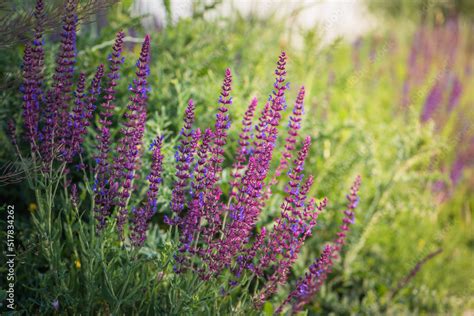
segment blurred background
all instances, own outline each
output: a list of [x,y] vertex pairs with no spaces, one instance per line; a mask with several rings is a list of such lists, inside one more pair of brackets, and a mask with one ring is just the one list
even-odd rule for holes
[[[293,272],[298,277],[320,252],[322,245],[331,240],[342,217],[346,192],[357,173],[363,180],[360,205],[345,253],[328,282],[309,308],[310,314],[443,314],[474,315],[474,230],[473,226],[474,188],[474,0],[397,0],[253,1],[81,0],[77,67],[91,76],[98,64],[105,62],[117,31],[123,29],[127,34],[124,66],[116,116],[123,115],[127,101],[127,87],[133,78],[134,65],[144,34],[152,36],[151,90],[148,108],[147,144],[158,132],[167,137],[167,165],[173,165],[173,152],[187,99],[192,97],[197,103],[197,125],[204,128],[213,122],[221,80],[226,67],[230,67],[234,74],[231,140],[226,152],[228,166],[235,150],[243,113],[254,95],[263,103],[271,92],[276,59],[282,49],[288,53],[289,105],[293,103],[299,86],[304,85],[307,92],[302,134],[311,135],[314,140],[305,172],[313,174],[316,180],[312,195],[319,198],[327,196],[330,202],[328,210],[321,215],[315,233],[307,243]],[[0,5],[0,121],[4,126],[9,118],[21,120],[21,58],[25,42],[31,37],[33,0],[1,0]],[[35,209],[34,198],[26,183],[9,183],[7,165],[14,162],[11,146],[4,132],[0,135],[1,199],[16,203],[19,214],[26,219]],[[62,0],[47,1],[47,73],[51,74],[58,41]],[[273,195],[259,225],[269,225],[278,214],[283,192],[282,185]],[[165,214],[171,191],[161,190],[161,215]],[[93,149],[93,134],[84,145]],[[171,185],[173,175],[167,174],[164,181]],[[223,178],[230,177],[227,167]]]

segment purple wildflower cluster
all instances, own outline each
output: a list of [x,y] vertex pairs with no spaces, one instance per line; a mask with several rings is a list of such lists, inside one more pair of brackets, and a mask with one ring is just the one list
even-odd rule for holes
[[413,39],[407,62],[407,72],[403,87],[401,105],[405,108],[409,106],[424,88],[429,87],[423,101],[419,120],[424,123],[433,121],[437,132],[444,131],[448,125],[450,130],[453,116],[458,121],[451,137],[456,140],[456,151],[452,160],[446,164],[444,159],[433,162],[433,166],[451,178],[451,185],[441,180],[434,182],[433,189],[439,202],[443,202],[451,196],[452,191],[451,187],[456,186],[464,174],[464,170],[472,164],[468,163],[464,157],[469,152],[474,150],[474,146],[470,140],[473,135],[467,135],[463,130],[463,121],[466,116],[465,105],[466,85],[472,78],[471,65],[460,67],[457,61],[463,58],[462,40],[460,29],[460,20],[455,16],[451,16],[441,23],[434,25],[423,24],[417,29]]
[[95,198],[97,226],[98,231],[102,231],[115,208],[117,229],[120,240],[125,240],[125,225],[130,223],[130,242],[136,246],[141,246],[145,242],[147,225],[156,211],[158,186],[161,181],[161,168],[162,160],[161,151],[162,143],[161,138],[156,138],[149,149],[153,151],[151,171],[148,180],[150,184],[147,195],[147,200],[144,206],[133,207],[130,219],[129,203],[134,187],[134,180],[138,177],[137,172],[142,154],[143,138],[145,129],[148,86],[147,79],[149,75],[150,47],[150,38],[147,34],[142,45],[140,56],[137,62],[136,78],[130,88],[131,94],[122,125],[120,138],[114,152],[112,150],[109,128],[114,109],[115,89],[118,83],[120,65],[125,61],[121,56],[125,34],[119,31],[116,38],[112,53],[109,57],[108,87],[105,91],[105,101],[102,105],[100,133],[98,137],[98,149],[99,155],[96,159],[95,186]]
[[411,101],[410,96],[415,88],[419,88],[421,84],[425,84],[431,72],[434,65],[439,65],[436,77],[435,82],[430,84],[433,88],[428,95],[436,95],[427,98],[421,118],[424,121],[432,117],[437,107],[437,89],[441,89],[441,91],[448,91],[453,78],[459,76],[455,74],[455,62],[459,53],[460,34],[459,29],[459,20],[455,17],[451,17],[443,24],[433,27],[426,24],[420,26],[417,30],[413,39],[411,48],[407,63],[408,72],[404,84],[402,98],[402,106],[409,106]]
[[312,298],[317,293],[331,271],[331,267],[333,263],[332,258],[335,249],[330,245],[327,245],[324,249],[321,255],[309,268],[302,279],[300,279],[295,288],[275,312],[280,315],[285,305],[293,302],[293,312],[299,311],[305,305],[309,303]]
[[[312,139],[308,136],[297,146],[304,108],[305,88],[300,88],[289,122],[284,148],[273,177],[269,177],[284,111],[287,107],[285,94],[289,87],[286,78],[287,55],[283,51],[277,62],[273,90],[260,112],[258,122],[254,125],[253,119],[258,105],[257,98],[252,99],[245,113],[232,168],[229,192],[223,192],[221,183],[225,159],[224,147],[229,142],[228,133],[231,123],[229,109],[232,104],[232,75],[230,69],[226,69],[220,93],[214,127],[203,130],[193,127],[195,116],[195,102],[189,99],[184,118],[184,124],[176,154],[176,177],[170,203],[172,215],[164,221],[179,230],[179,251],[176,255],[176,273],[191,270],[205,280],[221,275],[225,270],[230,272],[229,288],[238,285],[244,272],[264,285],[256,290],[254,303],[258,308],[275,293],[279,285],[285,284],[305,240],[311,236],[319,215],[328,203],[326,197],[318,201],[310,196],[314,177],[304,175],[304,166],[310,151]],[[119,240],[140,248],[145,242],[148,225],[158,208],[158,190],[162,181],[163,139],[158,135],[150,146],[151,162],[146,200],[139,205],[131,206],[130,200],[135,189],[142,156],[146,117],[150,55],[150,36],[145,37],[136,66],[136,77],[129,89],[131,94],[117,140],[110,134],[116,107],[116,90],[119,83],[125,34],[118,31],[108,62],[108,71],[103,64],[99,66],[87,90],[87,74],[79,73],[76,85],[74,76],[77,18],[75,13],[77,2],[73,0],[66,1],[63,31],[51,89],[42,86],[43,67],[42,32],[43,1],[38,0],[35,13],[38,20],[33,45],[26,45],[24,60],[24,108],[23,113],[26,136],[46,178],[54,163],[64,167],[78,160],[83,169],[82,144],[97,108],[99,117],[94,172],[93,201],[97,234],[107,228],[110,221],[115,220]],[[311,299],[329,273],[333,260],[340,252],[350,226],[354,221],[354,210],[357,206],[360,181],[358,176],[348,196],[349,202],[343,222],[334,245],[326,247],[321,256],[311,267],[284,304],[291,302],[296,310]],[[280,214],[271,229],[256,226],[271,194],[271,188],[286,175],[285,197],[280,207]],[[76,209],[79,205],[77,184],[71,184],[71,200]],[[10,123],[9,130],[13,136],[16,130]],[[106,88],[101,89],[103,80]]]
[[[88,88],[86,89],[87,75],[81,72],[75,85],[75,77],[77,17],[76,12],[77,0],[66,0],[60,46],[51,87],[47,89],[43,84],[44,63],[43,36],[44,5],[43,0],[37,0],[35,11],[36,23],[33,42],[25,46],[23,71],[24,81],[23,88],[23,117],[26,137],[31,147],[34,162],[40,165],[43,174],[46,178],[57,163],[65,167],[77,163],[80,168],[84,168],[82,153],[82,145],[100,99],[101,101],[97,131],[97,153],[95,157],[94,180],[94,201],[98,232],[104,229],[115,208],[117,209],[117,227],[120,239],[124,239],[124,225],[130,223],[130,242],[137,247],[144,243],[147,225],[156,211],[158,186],[161,181],[161,138],[156,138],[152,145],[152,167],[148,177],[149,187],[145,204],[134,208],[129,217],[128,204],[142,151],[142,141],[145,127],[150,53],[150,36],[145,37],[137,65],[136,78],[130,88],[131,94],[118,145],[114,148],[110,129],[116,105],[115,100],[116,88],[119,82],[120,67],[124,62],[122,55],[125,33],[118,32],[111,54],[108,59],[109,67],[105,77],[107,80],[105,89],[101,89],[105,71],[104,66],[99,66]],[[77,201],[77,186],[73,184],[73,199]]]
[[[328,203],[325,197],[318,202],[309,195],[315,178],[304,176],[304,165],[311,147],[311,137],[305,137],[301,145],[297,147],[299,131],[301,127],[305,89],[301,87],[289,120],[288,131],[280,161],[273,178],[269,179],[272,158],[276,147],[282,113],[286,106],[285,92],[288,88],[286,81],[286,54],[282,52],[277,63],[276,76],[272,94],[264,105],[257,123],[253,126],[253,117],[258,105],[256,98],[252,99],[242,121],[242,130],[239,136],[237,151],[234,156],[229,190],[226,198],[219,185],[224,159],[224,146],[228,141],[227,130],[231,121],[228,112],[232,99],[230,95],[232,80],[230,70],[226,70],[219,100],[215,126],[202,133],[200,129],[193,128],[195,104],[190,100],[186,109],[180,143],[176,153],[176,177],[171,204],[173,216],[164,220],[169,224],[176,226],[180,234],[180,245],[176,260],[175,271],[179,273],[188,270],[196,272],[205,280],[221,275],[225,269],[231,272],[230,287],[236,286],[246,271],[264,284],[254,297],[255,306],[259,307],[277,291],[279,285],[285,284],[291,269],[296,260],[305,240],[310,237],[318,216]],[[273,228],[269,230],[263,227],[257,232],[257,220],[271,194],[271,189],[285,173],[288,179],[285,189],[286,196],[281,206],[281,215],[276,220]],[[345,213],[346,217],[330,254],[326,249],[319,261],[327,271],[323,278],[329,273],[331,260],[341,249],[349,226],[353,221],[360,181],[358,177],[348,197],[350,203]],[[311,292],[301,300],[309,300]],[[312,282],[324,282],[322,278]]]
[[[460,42],[459,22],[457,18],[453,17],[447,20],[444,24],[433,27],[426,25],[421,25],[417,30],[414,36],[408,60],[408,72],[404,84],[402,98],[402,105],[406,107],[410,104],[410,94],[412,94],[414,89],[427,84],[431,87],[425,99],[420,117],[420,121],[424,122],[430,119],[434,119],[438,125],[444,125],[444,119],[459,103],[463,90],[462,80],[469,75],[467,72],[461,73],[457,72],[455,63],[460,52],[459,46]],[[437,66],[437,71],[432,81],[429,76],[434,66]]]
[[75,12],[77,4],[74,0],[66,1],[61,38],[61,44],[57,56],[52,85],[50,88],[44,86],[44,64],[43,33],[45,12],[43,0],[37,0],[34,14],[36,21],[33,41],[25,46],[23,61],[23,74],[24,82],[22,86],[23,98],[23,116],[26,138],[30,145],[35,164],[39,165],[45,174],[52,170],[53,163],[57,161],[71,163],[81,152],[81,146],[95,106],[103,73],[100,67],[90,86],[90,94],[86,94],[86,74],[80,73],[75,92],[73,88],[74,67],[76,60],[76,39],[77,17]]
[[122,55],[125,34],[121,31],[117,33],[112,53],[109,58],[108,86],[105,90],[104,101],[101,106],[99,134],[97,138],[98,142],[98,154],[96,161],[94,191],[95,189],[95,208],[98,232],[103,231],[115,208],[118,235],[121,240],[125,240],[125,225],[130,223],[130,242],[136,246],[142,246],[146,238],[146,228],[157,207],[156,197],[159,183],[161,182],[161,167],[162,159],[161,152],[162,142],[160,137],[155,140],[149,149],[153,151],[152,158],[153,162],[148,180],[150,184],[147,194],[148,198],[144,206],[133,207],[130,213],[129,208],[129,203],[134,187],[133,181],[138,177],[137,172],[142,154],[143,138],[145,129],[148,86],[147,79],[149,75],[150,47],[150,38],[147,34],[142,45],[140,56],[137,62],[136,78],[130,88],[131,94],[125,115],[125,120],[122,124],[121,136],[116,147],[112,148],[110,129],[115,103],[116,86],[118,85],[120,67],[124,62]]
[[312,298],[319,290],[331,271],[333,261],[341,251],[346,238],[346,234],[351,224],[354,223],[354,211],[357,206],[359,200],[358,193],[361,182],[360,176],[358,176],[352,186],[350,193],[347,197],[348,203],[347,208],[344,212],[343,224],[341,226],[333,245],[327,245],[324,249],[321,255],[309,268],[302,279],[298,281],[294,289],[276,311],[277,314],[281,313],[285,305],[291,303],[293,312],[295,313],[301,310],[303,306],[310,302]]
[[86,82],[86,74],[80,74],[76,90],[73,92],[73,81],[76,52],[76,39],[77,17],[75,12],[77,4],[74,0],[66,1],[61,38],[61,43],[56,60],[56,65],[51,88],[44,87],[44,60],[43,37],[44,20],[45,14],[43,0],[37,0],[34,15],[36,20],[33,42],[26,45],[23,60],[23,71],[24,83],[22,87],[23,96],[23,116],[26,138],[30,144],[33,158],[35,163],[41,166],[43,171],[47,173],[51,170],[54,161],[72,162],[73,158],[79,154],[81,145],[84,140],[85,129],[89,124],[92,109],[96,99],[96,90],[100,85],[101,73],[97,75],[91,84],[91,95],[87,96],[85,92]]

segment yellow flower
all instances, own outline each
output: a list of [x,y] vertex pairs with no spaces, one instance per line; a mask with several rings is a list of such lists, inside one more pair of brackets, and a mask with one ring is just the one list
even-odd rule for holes
[[81,267],[81,261],[78,259],[76,259],[74,263],[76,268],[76,269],[80,269]]
[[37,210],[37,205],[34,203],[30,203],[28,206],[28,208],[29,212],[33,213],[34,212]]

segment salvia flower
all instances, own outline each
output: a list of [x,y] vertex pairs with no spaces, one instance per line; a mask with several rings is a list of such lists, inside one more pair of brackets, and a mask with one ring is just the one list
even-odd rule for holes
[[24,97],[23,98],[24,103],[23,114],[24,124],[27,138],[31,146],[32,151],[35,155],[38,149],[38,134],[40,114],[40,100],[42,97],[42,87],[44,64],[43,34],[44,6],[43,0],[39,0],[36,4],[34,12],[35,19],[34,38],[32,43],[26,45],[23,60],[23,75],[24,81],[22,89]]
[[301,127],[302,116],[304,112],[304,108],[303,101],[304,103],[305,89],[303,85],[299,91],[293,110],[293,114],[290,118],[288,126],[288,135],[285,141],[285,149],[282,155],[278,166],[272,179],[268,183],[266,187],[265,194],[263,197],[261,202],[264,203],[271,195],[271,188],[278,183],[278,178],[288,167],[288,161],[291,161],[292,153],[295,148],[296,139],[298,135],[298,131]]
[[[277,219],[275,226],[262,250],[263,255],[259,260],[259,266],[257,270],[257,274],[262,275],[263,271],[273,263],[274,268],[274,272],[269,278],[265,286],[256,299],[257,306],[260,306],[266,298],[273,294],[277,289],[278,284],[282,284],[286,281],[289,270],[297,258],[302,245],[305,239],[311,235],[311,230],[315,226],[319,212],[315,212],[315,203],[314,199],[308,199],[307,195],[314,181],[312,175],[302,184],[303,168],[304,162],[308,154],[311,141],[309,136],[303,141],[303,146],[299,152],[289,175],[290,179],[287,190],[287,195],[281,207],[281,217]],[[325,198],[317,210],[322,210],[326,204]]]
[[242,273],[246,269],[256,274],[256,268],[253,262],[258,250],[261,248],[264,243],[267,236],[267,231],[265,227],[263,227],[258,235],[257,235],[253,244],[244,254],[237,257],[237,268],[233,270],[234,275],[239,279]]
[[85,114],[86,106],[84,101],[85,95],[85,73],[80,73],[79,80],[75,94],[74,107],[71,114],[68,122],[68,126],[70,130],[70,136],[65,143],[65,147],[63,150],[64,156],[66,161],[71,162],[75,154],[79,153],[80,149],[82,135],[84,134],[85,127]]
[[97,69],[97,70],[92,81],[89,91],[88,102],[85,114],[85,120],[86,118],[87,122],[92,118],[92,114],[95,109],[96,109],[96,105],[97,99],[101,92],[101,83],[104,73],[104,66],[102,63]]
[[58,146],[55,141],[57,137],[55,137],[59,124],[57,107],[58,105],[58,99],[55,98],[55,95],[60,93],[60,88],[53,88],[55,89],[46,92],[45,101],[47,106],[45,108],[43,115],[44,124],[43,125],[40,137],[41,141],[40,148],[40,153],[43,165],[43,170],[49,170],[58,150]]
[[[69,108],[72,97],[73,76],[74,70],[76,50],[76,34],[77,20],[76,11],[77,3],[73,0],[65,1],[65,14],[63,18],[63,23],[61,37],[61,44],[57,55],[55,71],[53,77],[52,87],[46,91],[45,95],[43,96],[41,87],[44,56],[42,45],[42,36],[44,13],[44,6],[42,1],[37,2],[35,13],[37,24],[35,28],[35,37],[31,51],[33,58],[31,65],[31,70],[35,73],[33,77],[36,82],[35,87],[35,94],[34,101],[44,102],[44,107],[38,110],[38,106],[34,105],[38,111],[35,115],[31,116],[29,122],[39,122],[41,126],[41,131],[38,130],[38,139],[39,145],[33,141],[32,148],[39,147],[39,151],[44,171],[50,170],[54,159],[59,158],[64,161],[68,158],[66,154],[68,144],[67,143],[71,135],[71,130],[68,123],[70,118]],[[31,123],[28,128],[31,132],[35,129],[30,126],[37,126],[36,123]],[[38,115],[42,116],[37,120]],[[30,143],[34,140],[30,139]]]
[[221,93],[218,102],[219,105],[215,125],[213,143],[211,147],[211,152],[212,154],[209,161],[209,168],[207,184],[206,183],[208,189],[212,188],[217,181],[222,168],[222,163],[224,159],[224,147],[227,141],[227,130],[229,127],[230,119],[228,113],[228,108],[232,103],[232,99],[230,95],[232,80],[231,69],[226,69],[224,81],[222,85]]
[[361,177],[357,176],[351,188],[350,192],[347,196],[348,203],[347,208],[344,212],[343,224],[333,245],[327,245],[324,249],[320,257],[311,265],[303,278],[298,281],[295,288],[277,310],[277,314],[281,312],[286,304],[291,303],[293,312],[295,313],[301,310],[303,306],[310,302],[314,295],[318,292],[331,270],[333,263],[333,259],[336,258],[341,251],[342,247],[345,242],[346,235],[350,226],[354,221],[354,211],[358,204],[359,199],[358,194],[361,182]]
[[[226,268],[231,274],[225,286],[234,287],[244,280],[243,274],[262,282],[253,301],[258,308],[285,282],[305,240],[310,236],[319,214],[327,206],[327,198],[318,203],[310,195],[314,179],[312,175],[304,176],[304,165],[309,153],[311,138],[306,136],[294,160],[292,154],[296,146],[303,111],[304,87],[300,89],[290,120],[288,136],[278,172],[278,177],[293,162],[287,173],[288,179],[280,215],[271,229],[256,226],[266,200],[265,192],[283,111],[286,107],[285,91],[290,87],[286,81],[286,55],[283,51],[279,57],[273,89],[253,131],[252,122],[257,105],[257,98],[252,100],[245,114],[229,192],[224,192],[220,183],[223,171],[224,147],[227,143],[230,124],[229,108],[232,103],[231,91],[232,77],[230,69],[226,70],[220,94],[214,129],[193,129],[195,110],[194,102],[189,100],[177,153],[176,180],[172,194],[171,208],[174,216],[165,222],[174,225],[179,234],[179,251],[175,256],[174,271],[179,272],[189,269],[205,280],[218,276]],[[145,37],[136,66],[136,77],[129,89],[131,93],[117,147],[112,146],[111,132],[120,67],[123,62],[122,54],[124,33],[118,32],[110,59],[107,80],[100,108],[93,190],[97,231],[102,230],[111,218],[115,218],[120,241],[137,248],[144,245],[149,224],[158,207],[158,195],[163,173],[163,139],[159,135],[150,145],[152,164],[147,178],[148,188],[145,201],[137,205],[129,205],[143,154],[143,139],[145,130],[150,54],[150,36]],[[81,146],[101,92],[101,81],[104,76],[104,65],[99,66],[90,86],[86,89],[86,75],[81,72],[73,95],[73,79],[75,60],[75,41],[77,21],[75,13],[77,1],[69,0],[66,4],[66,12],[59,54],[51,88],[43,96],[38,78],[43,74],[34,74],[35,69],[42,69],[42,50],[26,46],[24,61],[24,117],[27,137],[40,139],[39,152],[44,165],[51,169],[57,152],[62,152],[60,163],[66,166],[77,154],[81,158]],[[315,294],[329,272],[332,262],[344,243],[349,225],[353,223],[360,178],[357,178],[348,197],[349,202],[341,228],[334,245],[326,248],[320,258],[315,262],[284,304],[291,303],[295,310]],[[64,184],[75,208],[79,207],[78,188],[68,177]],[[37,16],[42,16],[42,1],[38,0]],[[42,26],[40,25],[34,38],[41,38]],[[9,125],[9,133],[15,135],[14,126]],[[228,295],[228,289],[222,286],[222,295]],[[44,109],[38,110],[40,102],[46,103]]]
[[[199,178],[198,181],[191,183],[189,190],[189,195],[191,198],[191,202],[198,203],[198,199],[195,198],[197,194],[202,195],[202,192],[199,192],[200,188],[199,187],[203,177],[199,170],[193,170],[198,167],[198,165],[190,166],[193,161],[193,156],[197,149],[201,136],[201,129],[197,129],[191,132],[191,139],[189,145],[192,154],[190,155],[185,164],[189,164],[188,169],[189,170],[187,174],[188,179],[195,175]],[[175,218],[178,225],[179,223],[182,234],[182,241],[186,244],[185,240],[191,238],[191,235],[196,231],[198,223],[199,212],[195,212],[199,210],[199,205],[188,204],[188,212],[185,220],[179,217],[179,215]],[[185,199],[185,193],[183,190],[181,203],[184,205]],[[184,173],[178,176],[178,182],[182,181]],[[208,142],[205,135],[202,145],[207,146],[204,142]],[[194,191],[198,191],[198,194]]]
[[[210,236],[214,236],[221,225],[218,199],[216,198],[205,213],[212,221],[211,229],[207,233],[208,240],[204,243],[210,244],[209,252],[214,253],[209,262],[210,270],[217,273],[231,264],[232,260],[245,246],[248,242],[250,234],[257,220],[263,206],[261,200],[264,185],[269,169],[278,132],[277,128],[281,118],[281,112],[285,105],[284,94],[287,87],[285,83],[286,73],[286,55],[284,51],[280,56],[275,73],[276,77],[273,92],[265,106],[256,128],[257,138],[255,142],[255,150],[250,158],[239,187],[235,202],[228,204],[229,223],[224,228],[222,241],[211,242]],[[212,192],[216,197],[222,194],[216,189]]]
[[423,110],[421,116],[421,121],[425,122],[426,121],[433,117],[433,116],[438,109],[442,102],[443,98],[444,84],[444,80],[438,80],[433,86],[428,95],[424,104]]
[[228,108],[232,103],[232,99],[230,95],[232,80],[231,70],[229,68],[225,70],[225,75],[218,102],[218,111],[216,118],[212,142],[209,148],[210,154],[206,164],[206,176],[204,180],[205,187],[203,197],[204,201],[202,215],[207,223],[206,227],[202,228],[201,235],[207,249],[203,250],[202,253],[211,254],[212,250],[211,242],[221,227],[221,214],[224,209],[219,201],[222,193],[219,186],[216,185],[222,170],[222,164],[224,160],[224,147],[227,142],[227,130],[230,126],[230,118],[228,112]]
[[[150,44],[150,36],[147,35],[143,43],[139,59],[137,65],[136,78],[131,89],[132,94],[125,116],[126,120],[122,129],[122,137],[117,149],[119,159],[115,161],[115,170],[120,171],[120,176],[114,180],[121,179],[121,191],[118,195],[118,201],[117,228],[119,236],[123,240],[123,229],[128,217],[128,211],[127,207],[132,189],[132,183],[135,177],[135,173],[138,167],[138,159],[140,155],[140,150],[142,146],[142,140],[144,133],[146,117],[147,91],[147,78],[149,74]],[[122,167],[122,171],[117,169],[118,163]]]
[[136,208],[132,213],[133,217],[131,221],[132,223],[130,238],[132,245],[137,246],[142,246],[146,238],[146,233],[149,222],[156,211],[157,205],[157,198],[158,188],[161,182],[162,165],[163,157],[161,153],[162,143],[162,139],[159,135],[152,143],[151,148],[153,150],[151,171],[148,177],[149,187],[147,194],[147,200],[146,205]]
[[[124,33],[120,31],[117,33],[112,53],[109,59],[109,72],[106,74],[109,80],[107,88],[105,90],[104,103],[101,104],[99,133],[97,137],[98,147],[98,154],[96,157],[96,165],[95,172],[96,176],[95,191],[95,210],[97,222],[97,230],[100,231],[105,225],[107,219],[110,215],[117,189],[114,179],[114,171],[110,164],[109,155],[111,149],[110,138],[110,126],[112,123],[111,119],[115,105],[114,101],[115,99],[116,87],[118,83],[120,66],[123,62],[122,55]],[[123,159],[120,155],[118,159]]]
[[288,166],[288,161],[290,161],[292,157],[292,152],[295,148],[296,138],[298,135],[298,131],[301,127],[302,115],[304,111],[304,107],[303,102],[304,102],[305,90],[304,86],[302,86],[299,91],[293,110],[293,114],[290,118],[288,129],[288,136],[285,141],[285,150],[282,155],[282,160],[281,158],[280,165],[274,174],[278,177]]
[[303,278],[298,281],[295,288],[275,312],[276,314],[280,314],[286,304],[293,303],[293,313],[300,311],[303,306],[310,302],[313,297],[317,293],[331,271],[332,263],[333,265],[332,259],[334,251],[333,246],[327,245],[324,249],[320,257],[309,267],[308,272],[306,272]]
[[193,157],[196,150],[197,143],[194,140],[192,126],[194,119],[194,113],[195,107],[192,99],[188,101],[188,105],[185,111],[184,126],[181,132],[181,141],[176,154],[177,165],[176,167],[177,171],[176,174],[177,180],[174,186],[172,194],[171,209],[179,216],[180,212],[184,209],[185,199],[185,189],[188,184],[188,181],[190,177],[190,167],[193,161]]
[[[209,154],[209,150],[213,135],[212,130],[208,128],[202,135],[202,140],[197,149],[197,159],[194,172],[194,178],[191,184],[191,201],[189,204],[189,209],[186,215],[181,222],[181,241],[182,245],[180,249],[182,251],[191,250],[192,253],[196,250],[190,248],[195,236],[199,233],[203,207],[204,207],[204,191],[207,172],[207,163]],[[198,128],[194,134],[195,138],[202,133]]]
[[252,129],[252,121],[258,102],[257,98],[253,98],[246,111],[243,118],[242,123],[242,131],[239,136],[239,145],[236,157],[234,163],[232,167],[233,171],[232,176],[233,179],[230,183],[231,187],[231,191],[230,195],[235,197],[237,193],[236,188],[238,187],[240,179],[242,176],[241,172],[245,167],[250,151],[249,144],[250,146],[250,133]]
[[58,112],[58,118],[59,122],[58,127],[58,140],[60,146],[64,146],[70,135],[70,130],[68,126],[69,112],[69,102],[72,98],[72,92],[74,68],[76,61],[76,40],[77,18],[76,10],[77,8],[77,0],[68,0],[65,4],[65,11],[66,13],[63,19],[63,24],[61,36],[61,43],[56,61],[56,66],[55,73],[53,76],[53,86],[55,94],[56,108]]
[[451,112],[458,104],[463,90],[463,86],[461,82],[457,76],[455,76],[452,84],[452,88],[449,96],[448,105],[448,111]]
[[112,48],[112,52],[108,59],[109,63],[109,70],[107,74],[108,81],[108,85],[105,91],[104,102],[102,106],[104,110],[101,112],[100,123],[104,126],[109,127],[112,123],[110,119],[112,117],[115,106],[114,99],[115,101],[116,88],[120,76],[119,72],[121,65],[124,61],[122,54],[123,44],[123,40],[125,36],[125,32],[119,31],[116,35],[114,44]]
[[361,182],[361,177],[357,176],[351,188],[350,193],[346,197],[348,201],[347,207],[344,213],[345,217],[343,219],[343,223],[340,227],[340,231],[338,232],[338,236],[334,243],[334,246],[336,253],[340,252],[345,242],[347,234],[349,227],[353,224],[355,219],[355,215],[354,211],[357,206],[359,202],[359,198],[358,194]]
[[272,93],[271,100],[271,107],[272,113],[271,117],[268,122],[268,136],[270,142],[275,143],[277,136],[278,132],[277,128],[279,124],[281,117],[281,111],[286,107],[285,92],[288,88],[288,85],[285,83],[286,79],[286,63],[287,57],[285,52],[282,52],[279,58],[277,65],[277,69],[275,70],[276,78],[274,85],[274,89]]
[[23,96],[23,117],[26,135],[27,138],[32,145],[36,143],[38,126],[37,115],[39,110],[38,103],[37,83],[34,76],[34,71],[32,49],[28,43],[25,48],[23,59],[23,80],[24,80],[22,88]]

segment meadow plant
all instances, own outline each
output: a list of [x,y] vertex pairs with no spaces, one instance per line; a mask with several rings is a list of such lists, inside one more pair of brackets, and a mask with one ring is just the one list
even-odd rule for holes
[[[403,87],[402,100],[402,107],[413,105],[416,97],[423,96],[420,117],[420,121],[426,123],[433,120],[437,132],[441,134],[448,131],[450,138],[455,139],[456,150],[452,153],[454,157],[447,161],[438,161],[436,167],[444,174],[450,178],[450,184],[442,181],[437,181],[434,186],[434,191],[441,194],[443,200],[451,195],[449,187],[458,185],[465,171],[471,164],[464,157],[474,150],[472,143],[472,130],[466,133],[463,121],[470,116],[469,107],[464,106],[462,100],[468,93],[463,86],[473,78],[468,70],[469,66],[464,69],[459,69],[456,61],[466,57],[462,48],[464,43],[459,29],[461,22],[457,17],[451,17],[444,23],[434,27],[424,24],[418,27],[412,42],[407,64],[407,72]],[[450,125],[453,117],[457,121],[454,130]],[[426,89],[426,96],[422,93],[424,84]]]
[[[226,68],[218,102],[214,126],[202,131],[194,125],[196,104],[189,99],[176,153],[175,179],[165,223],[178,235],[174,257],[174,274],[185,279],[188,271],[198,275],[200,282],[212,284],[215,279],[226,280],[221,292],[226,293],[236,290],[246,294],[252,288],[251,302],[259,309],[277,292],[279,286],[285,285],[306,239],[310,237],[319,215],[329,203],[326,198],[317,200],[309,195],[314,182],[313,176],[304,174],[305,164],[310,153],[311,139],[308,135],[300,142],[299,136],[304,108],[305,88],[300,88],[289,121],[283,152],[274,171],[271,166],[277,150],[283,111],[287,108],[287,55],[283,51],[278,58],[272,93],[261,110],[257,123],[253,127],[253,118],[258,106],[257,98],[252,99],[244,116],[228,192],[224,192],[222,182],[225,158],[224,149],[229,140],[228,131],[231,125],[230,113],[233,106],[231,70]],[[145,156],[144,134],[146,121],[151,38],[148,34],[144,39],[136,66],[136,76],[129,88],[130,96],[118,137],[112,135],[116,102],[125,34],[118,32],[108,60],[108,69],[100,64],[87,89],[87,75],[81,71],[76,77],[76,61],[77,3],[73,0],[66,1],[63,31],[51,87],[44,84],[44,54],[42,46],[42,0],[38,0],[35,13],[37,24],[34,42],[25,47],[23,71],[24,77],[24,96],[23,119],[25,138],[31,149],[31,159],[36,167],[27,175],[38,199],[38,212],[33,216],[36,229],[45,237],[46,258],[54,271],[59,256],[51,245],[60,245],[62,241],[53,232],[52,224],[59,215],[57,208],[85,209],[78,218],[79,225],[88,225],[91,239],[81,242],[118,243],[122,252],[138,253],[145,243],[150,223],[158,208],[158,196],[164,170],[163,138],[158,134],[149,147],[151,154],[151,167],[147,177],[148,187],[145,200],[134,204],[133,194],[138,192],[139,175]],[[333,262],[341,251],[354,216],[361,179],[357,177],[348,196],[348,204],[340,231],[334,241],[327,246],[277,311],[281,312],[288,303],[296,313],[312,300],[331,271]],[[272,192],[272,186],[285,182],[285,195],[280,207],[280,214],[271,228],[259,227],[258,222]],[[82,147],[85,138],[93,129],[96,136],[96,152],[86,154]],[[25,159],[17,145],[14,126],[10,125],[12,139],[21,159]],[[66,222],[66,230],[72,237],[72,222]],[[116,230],[116,239],[108,239],[112,230]],[[82,174],[82,181],[78,181],[77,173]],[[93,119],[97,114],[99,119],[96,125]],[[86,173],[89,164],[92,175]],[[66,219],[72,215],[66,211]],[[64,193],[58,191],[62,186]]]

